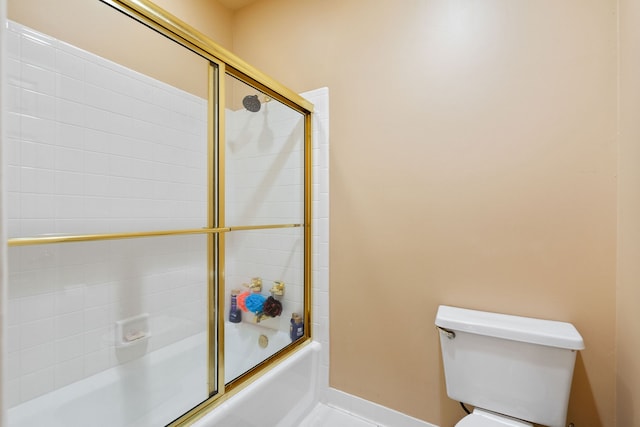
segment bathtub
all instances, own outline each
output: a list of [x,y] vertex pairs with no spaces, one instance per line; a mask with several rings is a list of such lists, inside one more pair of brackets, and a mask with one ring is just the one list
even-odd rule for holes
[[319,401],[320,389],[318,378],[320,360],[321,346],[318,342],[313,341],[300,349],[262,376],[194,423],[193,427],[225,427],[229,426],[248,427],[298,427],[300,423]]
[[[80,426],[113,427],[117,426],[154,427],[165,425],[207,398],[207,335],[203,332],[147,354],[141,357],[53,391],[9,409],[8,413],[9,427],[31,427],[35,426],[64,427]],[[320,345],[313,343],[302,348],[266,374],[202,418],[196,426],[294,426],[313,406],[317,399],[316,376]],[[226,378],[233,378],[246,370],[248,364],[255,364],[278,350],[280,344],[289,337],[282,332],[262,330],[256,327],[229,324],[226,328],[225,358],[228,362]],[[268,335],[270,343],[265,349],[258,348],[257,341],[259,334]]]

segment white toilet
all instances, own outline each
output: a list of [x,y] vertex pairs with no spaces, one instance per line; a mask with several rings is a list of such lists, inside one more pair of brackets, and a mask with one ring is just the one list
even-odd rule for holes
[[578,350],[584,349],[583,339],[574,326],[568,323],[485,312],[440,305],[435,323],[439,329],[447,392],[449,398],[475,406],[474,411],[457,423],[455,427],[530,427],[535,423],[550,427],[565,427],[567,409],[576,355]]

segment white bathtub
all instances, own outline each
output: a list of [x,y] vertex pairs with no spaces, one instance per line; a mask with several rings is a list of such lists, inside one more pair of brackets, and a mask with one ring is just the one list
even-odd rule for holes
[[[8,410],[9,427],[32,427],[36,426],[59,427],[125,427],[158,427],[166,424],[207,398],[207,335],[200,333],[161,349],[149,353],[138,359],[107,370],[14,407]],[[197,426],[292,426],[312,408],[317,399],[316,373],[319,360],[320,344],[310,344],[300,350],[255,382],[204,417]],[[288,338],[287,334],[261,330],[250,325],[243,327],[231,324],[226,330],[225,358],[228,362],[226,378],[233,378],[254,364],[275,353]],[[269,336],[270,345],[262,350],[256,341],[261,333]]]
[[49,427],[92,426],[108,427],[123,426],[161,426],[185,412],[207,397],[206,333],[201,333],[147,354],[140,358],[104,371],[9,409],[8,416],[10,427],[22,427],[45,426]]
[[301,421],[314,407],[318,403],[320,390],[318,378],[320,359],[321,345],[317,342],[313,341],[270,370],[264,375],[193,424],[194,427],[298,427]]

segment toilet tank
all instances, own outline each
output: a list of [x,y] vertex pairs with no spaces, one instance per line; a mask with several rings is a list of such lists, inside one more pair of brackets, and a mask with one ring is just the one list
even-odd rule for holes
[[435,322],[440,331],[440,338],[447,392],[452,399],[502,414],[551,427],[565,427],[567,409],[576,355],[584,346],[583,339],[574,326],[568,323],[501,314],[444,306],[439,306]]

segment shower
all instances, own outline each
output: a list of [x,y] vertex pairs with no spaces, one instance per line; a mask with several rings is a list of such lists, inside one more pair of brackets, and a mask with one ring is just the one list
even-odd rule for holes
[[[176,49],[175,40],[138,23],[151,21],[164,12],[152,7],[131,13],[136,19],[114,21],[113,33],[131,34],[132,42],[106,52],[93,45],[80,48],[74,44],[81,29],[58,39],[49,22],[39,23],[31,13],[9,23],[11,74],[6,84],[14,96],[8,108],[9,159],[2,159],[10,172],[7,187],[12,208],[8,213],[9,277],[7,304],[12,315],[7,329],[9,378],[8,425],[15,427],[38,425],[87,425],[98,419],[105,425],[179,425],[204,410],[213,408],[228,394],[304,346],[311,338],[311,115],[313,105],[299,95],[275,83],[250,66],[240,73],[236,56],[215,57],[215,45],[204,42]],[[252,298],[239,323],[227,323],[231,294],[237,288]],[[301,315],[302,337],[289,334],[294,314]],[[126,2],[102,0],[112,8],[102,9],[105,20]],[[151,54],[140,59],[133,50],[139,37]],[[195,30],[162,20],[175,34]],[[247,144],[230,149],[239,134],[248,135]],[[158,65],[166,63],[179,64],[178,73]],[[269,338],[266,349],[259,348],[259,335]],[[265,289],[244,286],[264,280]],[[78,16],[89,16],[82,5],[75,10]],[[246,94],[242,104],[253,116],[236,107]],[[250,335],[251,347],[239,346]],[[246,87],[234,89],[236,79]]]
[[249,111],[252,112],[256,112],[260,111],[261,107],[261,104],[258,98],[258,95],[249,95],[244,97],[242,102],[244,107]]

